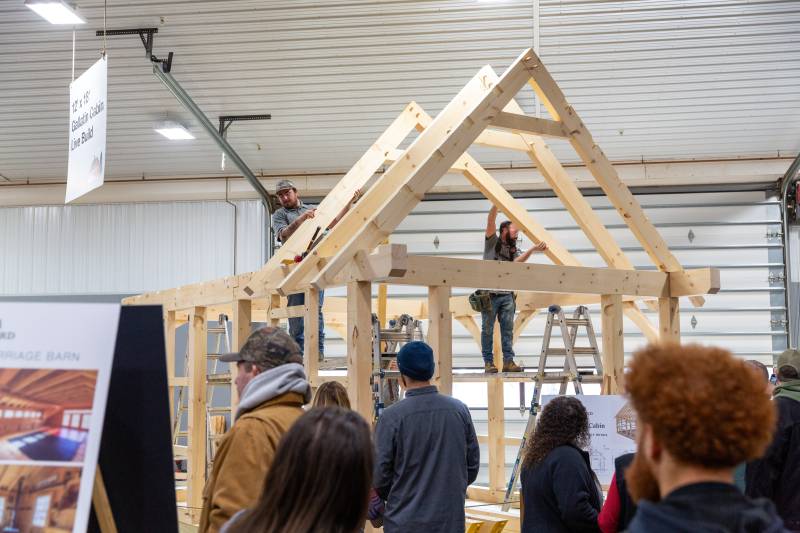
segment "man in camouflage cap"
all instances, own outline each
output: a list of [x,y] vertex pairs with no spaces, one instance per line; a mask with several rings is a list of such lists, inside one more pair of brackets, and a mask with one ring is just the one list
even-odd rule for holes
[[[298,195],[295,185],[291,180],[283,179],[277,183],[275,193],[281,205],[272,215],[272,226],[275,237],[280,243],[285,243],[289,238],[306,220],[313,219],[316,213],[316,207],[304,204]],[[304,317],[293,317],[288,319],[290,333],[301,349],[304,350]],[[319,292],[319,330],[318,341],[320,362],[324,359],[324,319],[322,313],[322,308],[324,300],[324,291]],[[342,209],[326,228],[319,228],[326,231],[334,227],[349,210],[352,205],[356,203],[362,194],[360,189],[356,189],[350,201]],[[304,305],[304,293],[288,294],[288,306],[297,306]],[[302,243],[302,250],[306,249],[310,243]]]
[[213,468],[203,493],[204,502],[199,532],[217,532],[237,511],[254,505],[259,498],[265,477],[273,459],[279,440],[303,413],[302,406],[311,400],[310,386],[304,373],[302,353],[295,341],[281,328],[264,327],[251,334],[239,352],[221,355],[220,361],[236,364],[236,386],[240,397],[233,426],[222,439],[214,459]]

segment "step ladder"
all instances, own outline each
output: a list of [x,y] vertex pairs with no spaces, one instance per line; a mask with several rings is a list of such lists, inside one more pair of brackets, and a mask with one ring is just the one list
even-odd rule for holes
[[[206,354],[206,369],[207,373],[206,384],[208,388],[206,407],[206,468],[210,470],[219,440],[225,432],[226,421],[224,417],[227,415],[232,424],[233,416],[230,403],[226,406],[214,406],[215,391],[219,386],[232,387],[234,377],[230,371],[221,372],[219,357],[223,354],[231,351],[231,341],[228,329],[228,315],[221,314],[218,318],[218,325],[206,328],[208,335],[213,335],[212,344],[215,350]],[[179,446],[180,439],[188,438],[188,432],[181,429],[184,414],[188,412],[188,406],[184,403],[188,395],[188,386],[183,385],[178,388],[178,396],[175,406],[176,411],[173,421],[173,445]],[[189,356],[187,345],[184,360],[184,372],[188,372]],[[211,370],[207,369],[209,362],[213,363]],[[227,363],[222,364],[227,368]]]
[[[568,383],[572,381],[576,395],[583,395],[582,378],[575,359],[575,355],[592,355],[594,363],[594,369],[598,376],[603,376],[602,359],[598,348],[592,321],[588,309],[584,306],[576,307],[572,318],[566,318],[561,307],[556,304],[549,307],[537,373],[534,378],[534,390],[529,410],[529,416],[513,468],[511,473],[502,507],[503,511],[508,511],[511,506],[513,494],[517,484],[522,458],[527,442],[534,432],[538,415],[540,411],[540,402],[544,383],[559,382],[559,395],[566,395]],[[548,372],[547,370],[547,356],[564,356],[563,372]],[[565,348],[550,348],[553,327],[559,327]],[[575,347],[579,327],[585,327],[589,343],[589,347]]]
[[407,314],[403,314],[395,320],[389,320],[388,328],[382,329],[376,314],[372,314],[373,336],[373,373],[371,381],[374,401],[374,417],[376,421],[384,409],[400,400],[399,383],[399,373],[396,363],[397,352],[404,344],[414,341],[425,341],[420,321]]

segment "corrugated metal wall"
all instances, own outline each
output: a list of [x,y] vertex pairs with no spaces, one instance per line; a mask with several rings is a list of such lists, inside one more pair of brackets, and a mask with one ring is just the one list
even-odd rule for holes
[[130,294],[172,287],[232,275],[234,266],[234,227],[236,227],[236,271],[241,272],[256,270],[262,265],[265,251],[265,212],[259,201],[236,201],[236,218],[233,206],[221,201],[196,202],[120,204],[73,206],[44,206],[0,209],[0,238],[6,252],[0,264],[0,295]]

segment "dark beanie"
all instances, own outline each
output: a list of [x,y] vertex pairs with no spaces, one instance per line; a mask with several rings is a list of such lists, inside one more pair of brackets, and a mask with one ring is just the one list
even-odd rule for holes
[[414,341],[406,344],[398,351],[397,360],[398,368],[402,374],[416,381],[427,381],[431,379],[434,373],[435,364],[432,350],[430,346],[423,342],[419,341]]

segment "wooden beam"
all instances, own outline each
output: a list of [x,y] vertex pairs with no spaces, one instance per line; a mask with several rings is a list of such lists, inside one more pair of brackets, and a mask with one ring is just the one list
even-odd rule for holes
[[305,291],[304,304],[304,348],[303,352],[304,364],[307,376],[310,382],[314,382],[318,379],[319,371],[319,292],[315,289],[308,289]]
[[[485,79],[481,81],[482,88],[473,98],[455,99],[417,138],[408,149],[404,158],[394,163],[386,173],[394,172],[404,176],[401,187],[395,187],[391,194],[380,198],[379,208],[366,214],[353,210],[328,234],[329,238],[347,218],[356,222],[359,229],[338,251],[310,281],[319,288],[326,278],[332,278],[347,264],[360,249],[373,247],[389,235],[417,204],[425,194],[463,153],[466,148],[477,138],[497,111],[503,108],[518,91],[528,78],[528,63],[531,57],[526,50],[507,70],[496,85],[486,84]],[[365,196],[365,201],[375,189],[374,187]]]
[[[252,301],[240,299],[234,302],[232,318],[232,334],[233,332],[232,347],[236,350],[240,350],[244,345],[251,333],[252,329]],[[239,400],[237,387],[233,378],[230,389],[231,399],[231,411],[232,417],[235,415]],[[237,363],[230,363],[229,368],[232,378],[238,373]],[[233,423],[233,417],[230,422]]]
[[326,228],[351,199],[356,189],[364,188],[368,182],[384,163],[389,152],[397,148],[415,127],[415,115],[418,107],[416,103],[411,102],[354,165],[328,194],[318,206],[314,219],[301,225],[257,274],[243,288],[255,294],[264,293],[277,284],[283,277],[280,267],[284,259],[290,259],[306,250],[317,227]]
[[280,324],[280,318],[272,316],[272,311],[279,309],[281,309],[281,300],[280,295],[273,293],[268,296],[269,300],[269,305],[267,311],[267,313],[270,318],[269,324],[273,327],[278,327]]
[[520,133],[531,134],[545,137],[564,138],[569,138],[562,123],[551,120],[543,119],[530,116],[520,113],[503,112],[497,114],[492,122],[492,126],[504,129],[510,130],[515,133]]
[[[367,269],[355,267],[346,270],[333,282],[350,281],[385,281],[391,284],[429,286],[477,287],[494,290],[509,290],[539,292],[558,292],[596,294],[624,294],[638,296],[666,296],[667,274],[663,272],[568,266],[427,256],[409,255],[403,260],[399,251],[404,245],[395,245],[393,255],[398,258],[406,269],[405,275],[398,277],[381,276],[378,263]],[[379,274],[375,277],[361,276],[363,271]],[[362,258],[367,261],[378,253]]]
[[642,312],[638,307],[635,301],[623,301],[623,312],[641,331],[649,343],[658,342],[659,338],[659,334],[658,330]]
[[387,307],[388,289],[387,284],[379,284],[378,288],[377,309],[377,315],[379,324],[381,328],[385,328],[387,324]]
[[436,362],[435,382],[442,394],[452,395],[452,376],[453,371],[452,352],[452,318],[449,307],[451,292],[450,287],[444,286],[430,286],[428,290],[429,314],[428,337],[428,343],[433,350]]
[[372,373],[372,356],[371,283],[362,281],[348,283],[347,289],[347,365],[348,393],[353,409],[361,414],[368,421],[373,420],[373,403],[370,384],[370,377]]
[[190,450],[188,461],[188,470],[187,485],[188,489],[187,506],[201,508],[203,504],[202,494],[206,479],[206,436],[207,432],[206,421],[206,398],[207,350],[207,332],[206,309],[202,307],[194,307],[190,313],[190,318],[188,334],[188,365],[187,374],[191,380],[188,389],[188,413],[187,446]]
[[503,379],[495,379],[487,381],[488,419],[488,440],[489,488],[502,491],[505,487],[505,432]]
[[660,342],[665,343],[680,343],[680,327],[679,304],[678,298],[672,297],[659,298],[659,322]]
[[[532,76],[530,84],[545,104],[553,119],[562,122],[569,135],[570,142],[623,220],[634,234],[659,270],[670,272],[682,270],[682,266],[670,251],[664,239],[653,225],[636,199],[618,175],[615,169],[592,137],[575,110],[567,101],[563,93],[540,59],[531,70]],[[695,297],[695,305],[702,305],[703,297]]]
[[715,268],[703,268],[686,271],[682,270],[669,273],[670,296],[676,297],[718,293],[720,289],[720,270]]
[[601,316],[603,377],[602,394],[617,394],[623,392],[624,368],[623,305],[621,296],[617,294],[610,294],[601,296]]
[[[165,343],[166,363],[168,382],[175,378],[176,348],[176,334],[177,324],[175,311],[164,311],[164,321]],[[174,390],[168,387],[169,401],[169,405],[171,421],[171,428],[176,412],[174,409]]]

